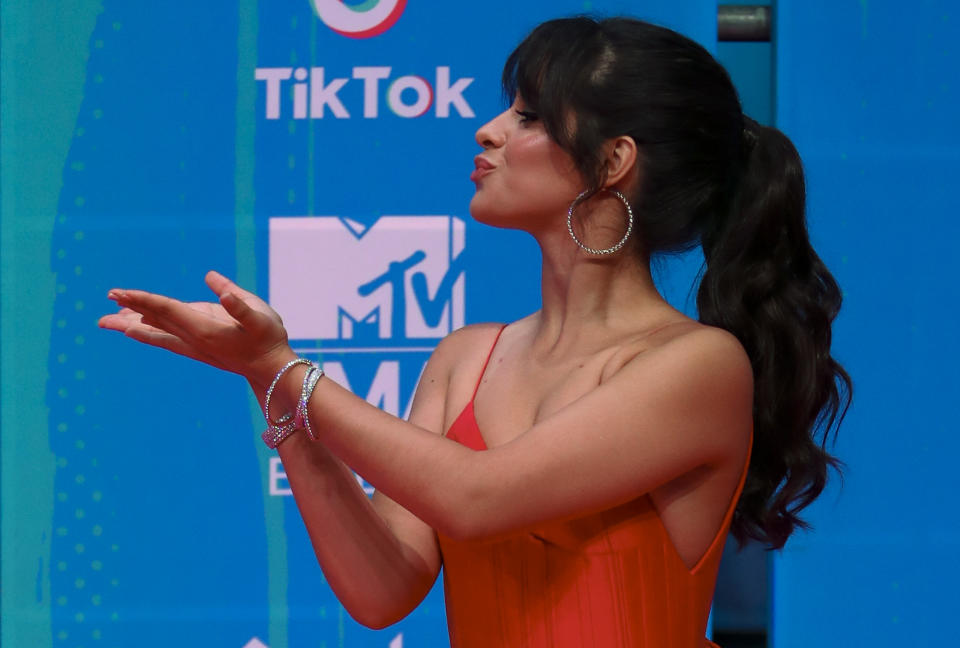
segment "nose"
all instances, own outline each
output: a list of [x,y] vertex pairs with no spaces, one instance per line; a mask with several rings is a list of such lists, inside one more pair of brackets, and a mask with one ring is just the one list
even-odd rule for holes
[[478,144],[485,149],[498,147],[503,145],[505,136],[504,131],[500,123],[501,117],[506,113],[502,113],[486,123],[476,131],[475,138]]

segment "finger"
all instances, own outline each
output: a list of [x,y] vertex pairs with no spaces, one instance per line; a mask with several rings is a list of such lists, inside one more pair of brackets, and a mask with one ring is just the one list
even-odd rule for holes
[[151,326],[143,324],[135,324],[125,331],[126,336],[139,342],[170,351],[182,356],[205,363],[220,369],[230,370],[209,356],[199,351],[176,336]]
[[235,292],[241,289],[231,280],[218,272],[211,270],[206,274],[204,279],[209,288],[219,297],[228,291]]
[[163,332],[174,336],[180,339],[195,342],[198,336],[190,329],[179,325],[176,320],[157,316],[151,313],[141,315],[141,323]]
[[178,304],[183,303],[172,298],[161,295],[138,290],[111,289],[107,296],[123,308],[128,308],[140,313],[149,312],[160,314],[172,312]]
[[161,295],[137,290],[117,290],[110,293],[119,305],[140,313],[143,317],[143,321],[187,341],[192,342],[205,336],[211,327],[222,327],[223,323],[181,301]]
[[136,312],[128,309],[124,309],[118,313],[102,316],[98,321],[98,327],[125,332],[132,327],[138,325],[150,328],[159,333],[167,333],[161,329],[153,326],[143,320],[143,316]]
[[133,313],[133,316],[129,313],[116,313],[102,316],[98,321],[98,327],[111,330],[124,331],[130,326],[140,321],[140,315]]

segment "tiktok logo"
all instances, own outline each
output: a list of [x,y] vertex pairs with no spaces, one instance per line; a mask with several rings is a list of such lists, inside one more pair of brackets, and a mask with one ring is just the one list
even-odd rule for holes
[[337,33],[347,37],[360,39],[374,37],[390,29],[396,22],[405,9],[406,0],[367,0],[353,4],[348,4],[343,0],[313,0],[314,8],[320,20]]

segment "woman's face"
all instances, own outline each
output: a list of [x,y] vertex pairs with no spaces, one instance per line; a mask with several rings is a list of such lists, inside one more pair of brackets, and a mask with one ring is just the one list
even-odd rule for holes
[[470,178],[476,183],[476,192],[470,204],[471,215],[478,221],[494,226],[521,229],[535,233],[551,227],[565,227],[564,215],[571,201],[582,191],[584,184],[570,155],[548,136],[541,121],[518,98],[508,109],[480,128],[476,134],[476,140],[485,150],[475,158],[475,169]]

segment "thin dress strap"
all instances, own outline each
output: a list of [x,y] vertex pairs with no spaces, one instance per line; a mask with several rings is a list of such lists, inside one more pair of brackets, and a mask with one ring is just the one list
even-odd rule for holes
[[485,361],[470,401],[472,403],[475,399],[478,390],[486,371],[488,365],[501,335],[507,325],[505,324],[501,326],[501,327],[496,336]]

